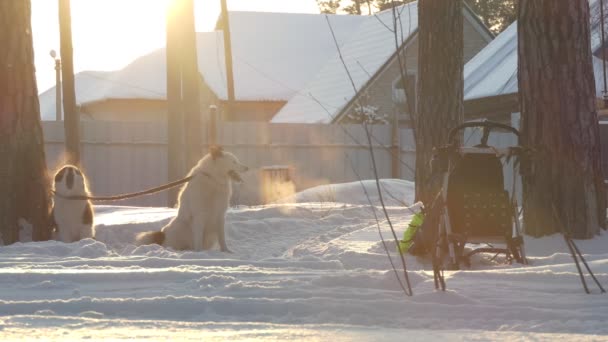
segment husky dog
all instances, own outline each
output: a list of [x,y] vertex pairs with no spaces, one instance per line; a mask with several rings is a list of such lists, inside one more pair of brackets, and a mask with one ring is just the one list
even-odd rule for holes
[[89,196],[87,181],[83,173],[76,166],[70,165],[66,165],[55,174],[53,188],[54,192],[52,218],[57,230],[57,239],[67,243],[76,241],[87,238],[93,238],[95,234],[93,222],[93,211],[90,201],[86,200],[77,200],[65,198],[71,196]]
[[231,181],[242,182],[239,174],[247,171],[248,167],[242,164],[233,154],[223,151],[221,147],[213,146],[208,154],[201,159],[188,174],[193,177],[180,191],[178,201],[178,211],[177,216],[158,232],[146,232],[138,234],[136,238],[136,245],[153,244],[153,243],[179,250],[192,250],[199,251],[209,249],[218,243],[221,251],[230,252],[226,244],[224,226],[226,212],[228,208],[231,195]]

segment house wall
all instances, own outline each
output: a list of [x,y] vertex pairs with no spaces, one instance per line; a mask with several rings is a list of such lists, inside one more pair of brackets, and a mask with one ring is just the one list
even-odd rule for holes
[[464,33],[463,52],[464,62],[465,64],[471,59],[489,43],[493,38],[481,33],[470,20],[466,20],[467,16],[465,16],[465,20],[463,22],[463,35]]
[[[236,101],[232,107],[231,115],[222,115],[222,120],[230,122],[240,121],[243,122],[269,122],[274,115],[285,105],[286,101]],[[200,93],[201,107],[203,113],[208,113],[208,108],[212,105],[216,106],[221,113],[225,112],[226,105],[225,101],[220,100],[203,80]]]
[[[376,77],[364,92],[364,103],[379,108],[377,113],[392,116],[397,107],[393,99],[393,86],[400,77],[400,70],[397,58],[393,58]],[[486,34],[482,34],[468,19],[466,15],[463,21],[463,32],[464,36],[463,55],[465,64],[490,42],[491,37]],[[418,39],[416,35],[402,54],[407,68],[407,72],[413,74],[417,74],[418,66]],[[350,113],[355,109],[351,106],[347,112]]]
[[165,100],[126,99],[109,99],[109,100],[94,102],[80,108],[81,116],[81,120],[140,122],[158,122],[166,120],[167,104]]
[[[245,122],[269,122],[281,108],[285,105],[286,101],[238,101],[233,104],[231,115],[222,117],[224,121],[232,122],[236,121]],[[226,104],[222,102],[220,108],[224,109]]]
[[[141,122],[166,122],[167,104],[165,100],[143,100],[131,99],[127,100],[115,99],[91,103],[81,107],[81,120],[104,121]],[[229,117],[222,117],[226,121],[267,122],[285,105],[286,101],[238,101],[233,106],[233,114]],[[214,97],[204,97],[201,100],[201,114],[204,122],[207,116],[209,105],[219,106],[220,112],[226,107],[224,102],[218,102],[218,99]]]

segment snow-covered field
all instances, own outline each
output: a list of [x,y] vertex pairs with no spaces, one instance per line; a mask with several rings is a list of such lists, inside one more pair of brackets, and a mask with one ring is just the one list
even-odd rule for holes
[[[155,245],[138,247],[131,245],[137,232],[161,228],[175,213],[174,209],[96,206],[97,239],[68,244],[52,241],[37,243],[20,243],[0,248],[0,340],[105,338],[117,340],[131,338],[158,340],[289,340],[376,341],[454,340],[463,341],[512,340],[608,340],[608,295],[601,295],[591,283],[592,295],[584,295],[575,267],[560,236],[526,240],[526,249],[531,262],[530,266],[506,265],[488,255],[477,256],[471,269],[446,273],[448,292],[436,292],[428,263],[412,257],[407,258],[414,295],[407,298],[400,289],[381,243],[374,218],[359,183],[315,189],[295,196],[297,201],[312,201],[329,196],[336,202],[284,204],[231,209],[227,216],[229,246],[234,254],[217,252],[175,252]],[[411,203],[413,183],[388,180],[383,182],[391,216],[401,234],[412,214],[400,204]],[[577,242],[601,282],[608,288],[608,233],[589,241]],[[381,227],[387,241],[391,233],[383,219]],[[375,200],[375,185],[368,183],[366,187]],[[396,259],[394,243],[389,242],[390,250]]]

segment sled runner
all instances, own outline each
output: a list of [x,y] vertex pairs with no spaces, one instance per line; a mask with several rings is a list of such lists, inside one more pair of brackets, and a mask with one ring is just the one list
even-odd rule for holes
[[[479,253],[487,253],[504,254],[509,262],[526,263],[520,226],[517,216],[517,207],[515,189],[515,172],[521,161],[524,150],[519,144],[520,134],[516,129],[503,124],[487,121],[465,123],[454,128],[450,131],[447,145],[437,149],[432,165],[433,173],[441,178],[442,188],[434,204],[435,224],[424,228],[437,230],[434,235],[435,245],[429,252],[433,253],[434,269],[459,269],[461,265],[470,266],[470,256]],[[518,145],[506,148],[498,148],[488,145],[488,138],[492,131],[505,131],[517,135]],[[483,129],[483,135],[479,144],[472,147],[463,147],[457,138],[465,128]],[[512,161],[513,183],[511,194],[505,189],[505,181],[503,171],[503,162]],[[476,244],[470,252],[465,250],[466,244]]]

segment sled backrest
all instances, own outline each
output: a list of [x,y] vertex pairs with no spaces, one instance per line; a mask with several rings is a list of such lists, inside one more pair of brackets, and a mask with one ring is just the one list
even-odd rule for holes
[[510,202],[508,194],[504,187],[503,169],[501,161],[494,153],[472,153],[463,155],[454,162],[454,167],[449,177],[447,203],[452,228],[452,232],[473,237],[498,236],[503,237],[510,234],[511,226]]

